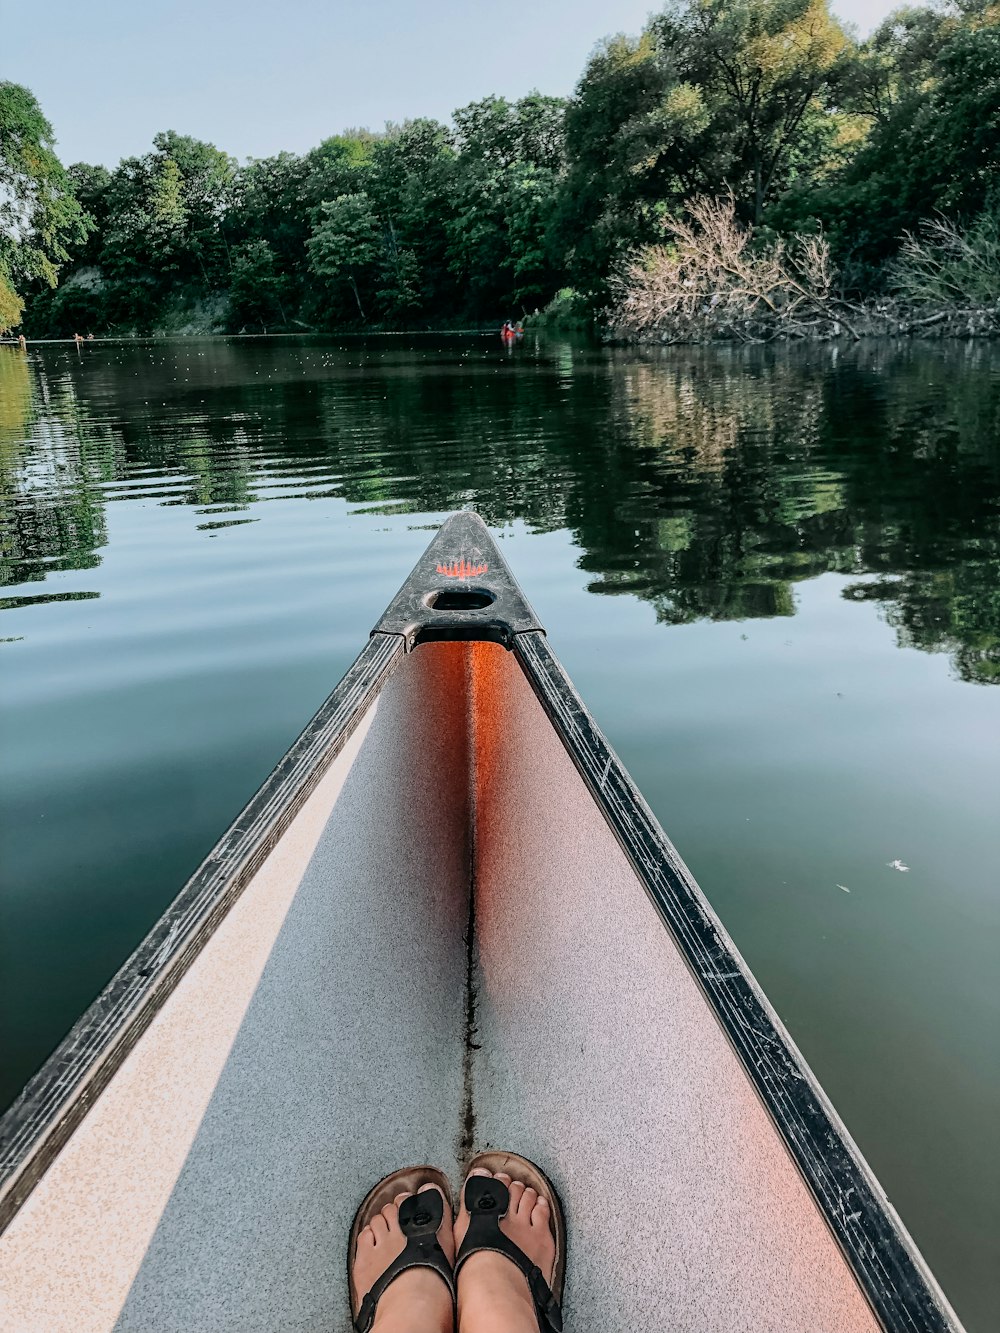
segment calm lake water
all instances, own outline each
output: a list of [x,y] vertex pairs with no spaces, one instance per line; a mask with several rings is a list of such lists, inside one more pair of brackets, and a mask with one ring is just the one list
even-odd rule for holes
[[566,667],[756,972],[972,1333],[995,1328],[1000,1148],[1000,352],[986,347],[819,347],[798,352],[618,351],[531,339],[508,354],[494,338],[426,336],[342,340],[206,340],[0,349],[0,514],[3,523],[0,964],[0,1102],[9,1101],[144,933],[338,679],[442,517],[472,503],[494,528]]

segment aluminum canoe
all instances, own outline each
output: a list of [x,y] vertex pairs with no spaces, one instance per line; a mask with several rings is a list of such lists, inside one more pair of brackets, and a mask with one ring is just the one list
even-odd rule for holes
[[543,1164],[562,1195],[569,1225],[566,1327],[579,1333],[642,1330],[702,1333],[941,1333],[961,1326],[860,1152],[716,916],[579,697],[482,520],[465,511],[446,521],[332,694],[160,920],[0,1122],[0,1327],[22,1333],[349,1330],[342,1255],[354,1207],[375,1180],[399,1165],[426,1160],[460,1180],[464,1162],[482,1148],[509,1147]]

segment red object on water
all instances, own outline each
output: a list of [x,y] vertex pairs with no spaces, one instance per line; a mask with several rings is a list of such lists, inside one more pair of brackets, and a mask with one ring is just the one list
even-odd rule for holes
[[465,579],[479,576],[487,572],[489,566],[485,563],[474,565],[468,563],[463,556],[460,561],[449,565],[437,564],[437,572],[451,578]]

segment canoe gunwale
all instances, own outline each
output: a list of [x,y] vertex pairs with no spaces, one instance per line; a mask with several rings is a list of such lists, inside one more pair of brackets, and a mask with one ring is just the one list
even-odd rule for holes
[[570,681],[542,632],[516,634],[512,649],[529,683],[713,1011],[801,1175],[873,1311],[886,1333],[962,1333],[961,1323],[847,1129],[709,903]]
[[40,1179],[113,1077],[312,793],[404,656],[404,642],[399,636],[378,635],[370,638],[331,694],[154,926],[0,1119],[0,1235],[7,1228]]

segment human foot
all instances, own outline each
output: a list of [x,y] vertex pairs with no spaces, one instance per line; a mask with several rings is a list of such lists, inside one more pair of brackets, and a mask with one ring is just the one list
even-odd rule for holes
[[[451,1333],[454,1328],[454,1309],[452,1293],[441,1274],[429,1267],[414,1267],[401,1272],[384,1290],[378,1300],[370,1327],[371,1333]],[[408,1244],[400,1223],[400,1209],[413,1193],[403,1190],[376,1211],[358,1234],[351,1272],[351,1292],[352,1314],[357,1314],[365,1297]],[[441,1198],[442,1219],[435,1235],[450,1268],[454,1264],[455,1248],[451,1207],[441,1188],[433,1184],[423,1186],[416,1195],[418,1203],[414,1220],[418,1223],[429,1216],[426,1205],[420,1207],[423,1196],[433,1191]]]
[[[489,1250],[479,1250],[468,1256],[459,1270],[457,1282],[458,1328],[465,1333],[538,1333],[539,1323],[535,1300],[525,1274],[508,1256]],[[472,1169],[470,1176],[494,1178],[505,1186],[509,1195],[509,1208],[499,1222],[500,1231],[538,1268],[547,1286],[551,1287],[556,1258],[556,1243],[552,1223],[552,1209],[547,1199],[533,1187],[517,1177],[517,1158],[511,1158],[509,1170],[490,1171],[481,1167]],[[460,1249],[470,1224],[463,1184],[461,1204],[454,1231],[456,1247]]]

